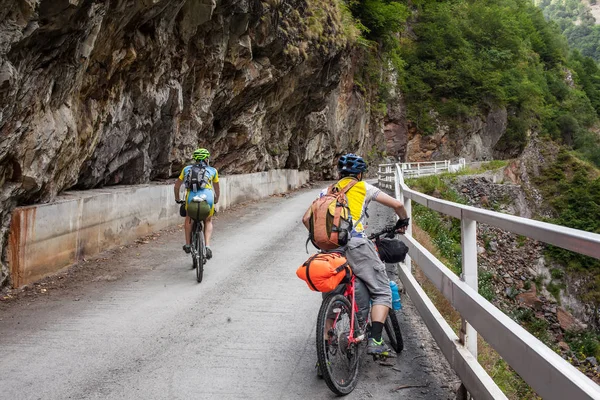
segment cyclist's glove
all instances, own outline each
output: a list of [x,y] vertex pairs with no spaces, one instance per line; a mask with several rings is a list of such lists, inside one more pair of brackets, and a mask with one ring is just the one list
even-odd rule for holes
[[394,229],[396,231],[400,229],[408,227],[409,225],[410,218],[405,218],[407,219],[399,219],[396,223]]

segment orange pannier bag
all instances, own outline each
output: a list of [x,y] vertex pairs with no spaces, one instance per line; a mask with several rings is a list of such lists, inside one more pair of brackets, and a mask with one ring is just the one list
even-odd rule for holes
[[301,266],[297,269],[296,273],[299,278],[305,281],[311,290],[321,292],[329,292],[335,289],[345,278],[349,279],[352,275],[352,271],[346,259],[341,253],[319,253],[311,257]]

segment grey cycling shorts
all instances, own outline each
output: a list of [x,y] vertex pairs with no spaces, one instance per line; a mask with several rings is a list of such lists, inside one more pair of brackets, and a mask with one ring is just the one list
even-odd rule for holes
[[380,259],[374,244],[366,238],[354,237],[348,243],[345,254],[354,274],[364,282],[370,293],[373,305],[384,305],[392,308],[392,297],[385,265]]

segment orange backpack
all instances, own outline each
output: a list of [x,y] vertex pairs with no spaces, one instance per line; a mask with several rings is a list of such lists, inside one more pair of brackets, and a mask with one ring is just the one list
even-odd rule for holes
[[335,289],[345,278],[349,279],[352,275],[352,271],[345,257],[339,253],[319,253],[309,258],[302,266],[297,269],[296,273],[299,278],[305,281],[311,290],[321,292],[329,292]]
[[309,239],[314,246],[322,250],[332,250],[346,245],[351,236],[352,224],[352,219],[347,199],[346,194],[358,181],[349,182],[341,191],[334,184],[329,187],[326,194],[314,201],[304,215],[302,221],[309,231]]

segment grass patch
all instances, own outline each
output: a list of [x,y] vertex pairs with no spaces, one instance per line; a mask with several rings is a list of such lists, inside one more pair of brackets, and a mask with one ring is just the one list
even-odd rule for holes
[[461,241],[460,221],[456,219],[442,215],[419,204],[415,204],[413,208],[413,217],[415,222],[426,232],[430,235],[440,254],[447,262],[446,264],[455,274],[460,275],[462,268]]
[[506,167],[507,166],[509,161],[507,160],[492,160],[492,161],[482,164],[480,168],[478,169],[484,172],[490,170],[494,170]]
[[566,287],[563,283],[556,283],[552,280],[546,287],[546,288],[550,294],[551,293],[554,298],[555,298],[559,305],[561,304],[560,291]]
[[[544,197],[555,212],[556,217],[547,219],[547,222],[600,234],[600,171],[590,163],[578,159],[573,153],[563,149],[557,155],[554,162],[548,164],[533,181]],[[581,300],[591,304],[594,309],[600,308],[600,260],[569,251],[555,246],[547,246],[546,255],[550,260],[563,266],[565,272],[580,274],[584,283],[581,293]],[[548,289],[554,295],[560,291],[560,286],[556,284],[552,285]],[[560,270],[553,271],[553,279],[562,280],[558,276]],[[599,323],[599,314],[594,316]]]
[[[415,277],[427,295],[435,305],[438,310],[453,329],[458,336],[461,326],[461,318],[459,313],[454,309],[450,303],[437,288],[433,283],[431,283],[417,265],[415,273]],[[446,264],[447,262],[441,254],[429,235],[417,225],[413,224],[413,237],[437,258]]]
[[551,348],[553,344],[551,338],[548,332],[549,325],[545,319],[538,318],[532,310],[528,308],[520,308],[513,311],[511,317],[525,328],[529,332],[545,344]]
[[[433,210],[427,208],[417,203],[414,203],[413,210],[413,219],[429,236],[439,251],[441,257],[446,260],[446,264],[455,274],[460,275],[462,268],[461,245],[461,235],[460,220],[441,214]],[[465,199],[447,184],[443,178],[439,176],[431,176],[408,180],[408,185],[416,190],[429,195],[434,195],[443,199],[459,203],[466,203]]]
[[[508,364],[500,357],[498,353],[479,336],[478,341],[478,361],[510,400],[531,399],[539,399],[532,390]],[[415,277],[427,295],[458,336],[461,326],[461,318],[459,314],[442,294],[425,276],[417,266],[415,273]],[[417,225],[413,224],[413,237],[442,262],[447,263],[428,234]],[[487,298],[485,293],[489,290],[489,295],[493,294],[491,286],[492,274],[484,271],[480,271],[480,294]]]
[[440,177],[447,178],[454,178],[458,176],[475,175],[481,174],[488,171],[504,168],[509,164],[509,160],[495,160],[481,164],[478,168],[467,167],[456,172],[452,173],[444,173],[440,175]]
[[409,179],[405,182],[409,187],[425,194],[435,196],[443,199],[461,204],[466,204],[467,202],[465,197],[461,195],[447,184],[446,179],[455,176],[459,173],[449,174],[445,174],[437,175],[433,175],[425,177]]
[[494,381],[509,399],[513,400],[532,399],[541,399],[528,385],[504,360],[498,356],[498,358],[488,371],[488,372]]
[[479,269],[478,284],[478,290],[479,294],[487,300],[492,301],[495,297],[495,293],[493,287],[493,273]]
[[571,349],[580,360],[582,360],[588,357],[595,357],[600,358],[600,335],[590,331],[576,332],[568,331],[565,334],[565,340],[569,345]]

